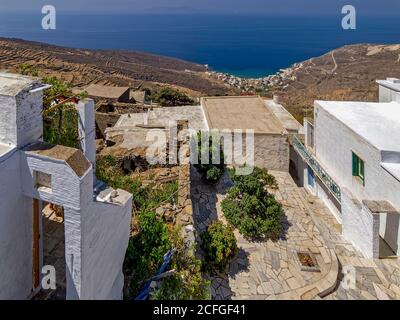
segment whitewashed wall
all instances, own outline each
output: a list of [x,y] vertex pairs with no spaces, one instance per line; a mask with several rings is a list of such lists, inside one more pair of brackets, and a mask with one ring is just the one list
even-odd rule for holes
[[373,214],[361,203],[353,201],[349,192],[343,189],[342,196],[342,211],[343,225],[342,230],[343,236],[347,239],[368,258],[379,259],[379,235],[380,221],[379,214]]
[[[400,208],[400,182],[397,180],[381,167],[381,152],[347,127],[323,109],[316,102],[315,109],[316,112],[315,117],[316,124],[315,131],[315,150],[317,158],[328,171],[336,182],[343,188],[350,190],[354,198],[360,201],[365,199],[376,200],[386,200],[390,202],[398,209]],[[352,176],[352,150],[365,161],[365,187],[357,178]],[[400,247],[400,235],[397,234],[398,230],[394,230],[389,224],[386,227],[382,226],[381,231],[381,235],[385,240],[391,238],[397,239],[397,247]],[[380,220],[385,222],[385,217]]]
[[92,202],[85,214],[83,238],[83,270],[81,299],[122,299],[124,279],[122,271],[123,263],[129,240],[132,205],[132,197],[128,196],[126,205],[121,206],[96,202]]
[[399,93],[395,91],[381,85],[379,87],[379,102],[386,102],[397,101]]
[[[33,198],[40,199],[47,202],[66,207],[80,209],[81,189],[80,180],[75,173],[64,161],[54,159],[28,152],[23,152],[21,155],[21,174],[23,182],[23,191],[25,195]],[[51,192],[37,190],[34,185],[34,171],[38,171],[51,175],[52,183],[52,188]]]
[[13,97],[5,96],[0,95],[0,142],[5,143],[3,144],[11,145],[15,146],[17,139],[16,116],[16,102]]
[[33,213],[32,200],[23,196],[20,175],[19,159],[20,154],[14,150],[0,158],[0,192],[2,199],[0,202],[0,299],[22,299],[27,298],[31,294],[32,284],[32,219]]
[[17,106],[16,111],[17,133],[17,141],[16,145],[19,147],[24,147],[29,144],[36,142],[41,139],[43,132],[43,117],[42,113],[43,107],[43,92],[41,91],[30,93],[26,91],[23,91],[16,96],[16,102]]

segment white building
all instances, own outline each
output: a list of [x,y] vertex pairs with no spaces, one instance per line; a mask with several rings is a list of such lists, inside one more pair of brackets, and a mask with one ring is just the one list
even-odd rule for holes
[[122,190],[108,190],[97,183],[94,174],[95,159],[94,122],[94,105],[92,100],[81,101],[77,106],[79,113],[79,129],[84,153],[78,150],[61,146],[52,146],[42,142],[43,128],[42,112],[43,86],[39,79],[4,73],[0,73],[0,275],[0,299],[30,299],[40,288],[45,245],[41,212],[45,204],[53,204],[64,208],[64,222],[65,250],[62,254],[65,265],[56,270],[56,277],[60,277],[59,270],[65,270],[66,299],[122,299],[123,277],[122,266],[129,239],[132,201],[130,194]]
[[[207,97],[201,98],[200,105],[163,108],[155,108],[145,113],[123,114],[114,127],[105,129],[107,141],[121,141],[119,147],[126,150],[130,150],[147,147],[153,144],[152,137],[146,138],[149,130],[162,130],[169,133],[178,121],[188,121],[188,126],[193,132],[202,131],[217,131],[224,137],[225,145],[231,147],[231,156],[228,160],[228,152],[225,152],[225,160],[230,164],[241,165],[254,162],[256,166],[279,171],[289,171],[289,146],[288,137],[302,132],[302,126],[283,106],[273,100],[264,100],[258,96],[225,96],[221,97]],[[234,151],[233,142],[240,146]],[[248,145],[248,141],[253,144]]]
[[400,254],[400,122],[400,80],[390,78],[379,82],[380,88],[380,101],[376,103],[357,102],[315,101],[313,123],[305,120],[305,147],[297,138],[293,142],[293,147],[301,157],[297,162],[297,177],[307,190],[323,199],[342,225],[342,232],[345,238],[352,242],[366,257],[375,258]]

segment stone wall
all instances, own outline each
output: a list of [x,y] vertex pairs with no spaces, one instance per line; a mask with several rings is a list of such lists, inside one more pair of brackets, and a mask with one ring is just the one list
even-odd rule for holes
[[285,135],[256,134],[255,134],[254,145],[255,143],[255,153],[254,158],[256,166],[270,170],[288,172],[289,170],[289,148],[288,137]]

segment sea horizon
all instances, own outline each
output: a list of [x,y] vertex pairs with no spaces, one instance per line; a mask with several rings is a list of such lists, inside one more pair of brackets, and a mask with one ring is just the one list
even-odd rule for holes
[[0,12],[0,37],[23,39],[74,48],[92,49],[131,50],[172,57],[209,66],[212,70],[246,78],[256,78],[268,76],[295,63],[319,56],[344,45],[360,43],[400,43],[400,21],[396,16],[362,15],[357,18],[357,30],[343,30],[341,26],[342,14],[333,15],[255,14],[217,14],[197,13],[185,14],[181,13],[165,14],[154,13],[124,14],[96,14],[65,12],[57,13],[57,30],[42,30],[41,25],[42,14]]

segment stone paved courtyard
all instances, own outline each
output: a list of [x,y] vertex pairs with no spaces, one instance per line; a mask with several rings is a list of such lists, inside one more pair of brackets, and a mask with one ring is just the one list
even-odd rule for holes
[[[278,172],[269,172],[276,177],[280,189],[274,192],[277,199],[283,205],[285,212],[284,230],[279,240],[275,241],[251,242],[245,239],[236,231],[234,231],[238,241],[239,253],[231,264],[227,273],[212,278],[211,292],[213,299],[374,299],[400,299],[400,264],[398,260],[373,260],[365,259],[348,243],[341,236],[341,227],[321,201],[310,195],[302,188],[297,187],[288,173]],[[202,183],[197,173],[192,171],[192,196],[195,228],[199,232],[204,231],[210,223],[218,219],[225,222],[220,206],[226,190],[231,184],[226,175],[217,186],[206,185]],[[297,252],[305,252],[313,254],[319,268],[319,272],[302,271],[297,258]],[[344,278],[343,272],[349,275]]]

